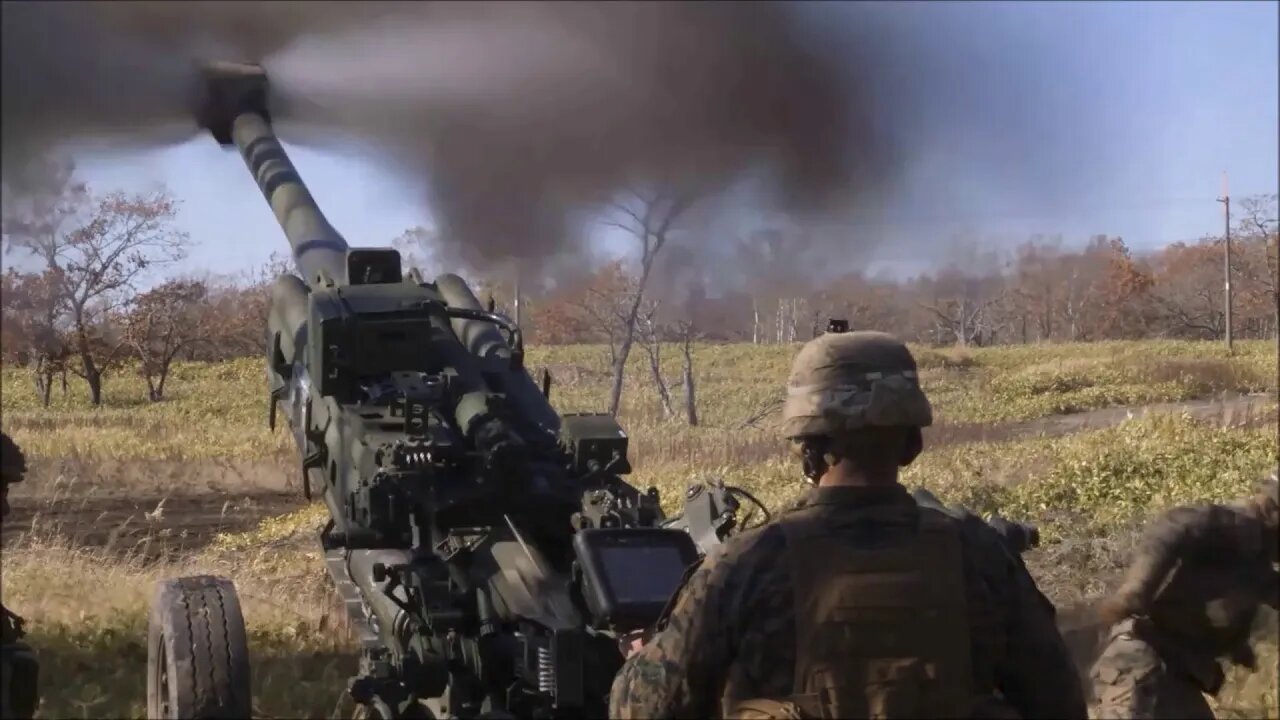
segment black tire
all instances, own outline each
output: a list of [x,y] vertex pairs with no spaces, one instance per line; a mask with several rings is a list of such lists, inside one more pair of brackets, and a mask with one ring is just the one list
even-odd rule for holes
[[154,720],[183,719],[250,718],[252,714],[250,669],[246,632],[240,604],[233,583],[228,579],[210,576],[195,576],[163,581],[158,586],[149,614],[147,693],[148,717]]

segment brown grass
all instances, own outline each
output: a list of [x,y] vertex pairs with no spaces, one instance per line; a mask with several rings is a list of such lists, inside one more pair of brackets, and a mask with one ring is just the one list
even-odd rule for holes
[[28,618],[28,642],[38,650],[43,678],[40,717],[144,717],[147,610],[156,582],[177,576],[208,573],[234,577],[249,631],[256,717],[328,717],[341,697],[346,678],[355,672],[355,648],[346,629],[346,615],[335,604],[316,552],[296,542],[248,551],[208,552],[182,559],[157,562],[133,548],[113,546],[86,549],[56,534],[28,535],[5,550],[3,584],[6,604]]

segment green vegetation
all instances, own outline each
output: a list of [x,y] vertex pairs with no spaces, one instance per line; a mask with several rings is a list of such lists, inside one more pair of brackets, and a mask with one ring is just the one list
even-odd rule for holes
[[[960,444],[929,450],[903,473],[905,484],[930,488],[946,502],[961,504],[978,513],[995,513],[1040,523],[1047,542],[1071,533],[1087,535],[1115,531],[1162,509],[1181,503],[1225,500],[1251,492],[1259,479],[1277,463],[1275,428],[1232,429],[1175,415],[1137,418],[1111,428],[1052,439]],[[700,473],[721,476],[726,482],[747,488],[772,507],[782,507],[798,499],[804,489],[796,461],[783,455],[750,465],[707,467]],[[672,504],[693,474],[682,476],[678,467],[639,472],[635,479],[641,485],[655,484]]]
[[[1233,357],[1216,343],[1163,341],[1021,346],[948,351],[916,348],[925,384],[942,423],[997,423],[1121,405],[1179,401],[1226,392],[1276,391],[1277,362],[1274,342],[1240,342]],[[287,433],[267,431],[267,402],[262,360],[249,358],[226,362],[181,364],[174,368],[167,401],[147,403],[145,382],[131,372],[122,372],[105,383],[105,408],[91,409],[83,384],[72,381],[66,394],[56,389],[50,408],[42,408],[28,373],[20,368],[4,367],[0,380],[5,428],[34,456],[136,459],[264,458],[289,449]],[[653,391],[646,360],[639,352],[629,367],[621,421],[636,440],[637,462],[672,458],[729,460],[747,455],[775,454],[780,450],[768,425],[768,410],[777,404],[795,345],[701,345],[694,353],[700,415],[705,427],[689,428],[664,418]],[[530,369],[549,368],[555,381],[552,400],[561,411],[598,411],[604,407],[609,381],[606,352],[602,346],[563,346],[531,349],[528,359]],[[762,428],[742,428],[744,423],[763,414]]]

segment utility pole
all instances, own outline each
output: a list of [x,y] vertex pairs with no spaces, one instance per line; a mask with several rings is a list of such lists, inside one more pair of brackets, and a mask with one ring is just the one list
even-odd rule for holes
[[1225,225],[1224,242],[1224,294],[1225,308],[1224,312],[1225,332],[1225,340],[1229,353],[1233,347],[1232,324],[1231,256],[1230,215],[1230,201],[1226,173],[1223,172],[1223,196],[1217,200],[1224,204],[1224,221]]

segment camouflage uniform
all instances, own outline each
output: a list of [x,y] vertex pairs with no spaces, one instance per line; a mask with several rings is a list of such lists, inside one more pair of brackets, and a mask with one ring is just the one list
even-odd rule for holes
[[1204,505],[1174,508],[1157,519],[1145,534],[1121,588],[1101,606],[1101,614],[1106,621],[1115,623],[1108,644],[1090,672],[1096,699],[1095,716],[1102,718],[1133,718],[1214,717],[1204,695],[1216,695],[1224,679],[1222,659],[1252,668],[1255,663],[1248,639],[1257,610],[1263,602],[1275,607],[1280,586],[1277,582],[1277,485],[1274,476],[1255,497],[1228,505]]
[[[38,665],[33,651],[22,639],[24,635],[22,618],[0,605],[0,718],[32,718],[38,703],[37,685],[38,677]],[[25,458],[18,447],[6,433],[0,433],[0,490],[3,494],[2,516],[10,512],[7,498],[9,485],[23,480],[26,470]]]
[[[921,534],[923,516],[954,530],[959,539],[960,583],[967,636],[965,666],[975,694],[965,698],[960,715],[990,717],[1085,717],[1086,707],[1076,671],[1054,622],[1054,609],[996,532],[974,515],[959,519],[917,503],[901,485],[817,487],[795,508],[764,527],[738,535],[710,554],[688,577],[657,635],[628,659],[612,686],[610,717],[625,718],[800,716],[795,710],[770,699],[767,711],[757,715],[739,711],[744,700],[797,697],[804,630],[809,619],[798,612],[797,575],[811,577],[815,563],[798,562],[788,549],[790,520],[799,516],[836,530],[823,539],[857,551],[897,548]],[[931,409],[914,379],[915,364],[904,346],[877,332],[822,336],[802,349],[792,373],[791,394],[785,414],[789,437],[805,435],[814,424],[921,426],[931,422]],[[908,367],[862,368],[870,377],[869,387],[824,389],[825,399],[806,394],[804,366],[837,367],[869,345],[873,350],[895,345],[910,363]],[[867,639],[852,645],[880,646],[888,641],[874,632],[843,636]],[[820,714],[806,707],[804,715]]]
[[1156,651],[1153,641],[1158,642],[1158,634],[1152,632],[1147,623],[1137,618],[1128,618],[1118,623],[1112,628],[1106,647],[1091,671],[1095,697],[1094,718],[1116,720],[1128,718],[1215,718],[1203,694],[1220,686],[1224,675],[1214,658],[1195,654],[1179,655],[1170,647],[1163,654]]

